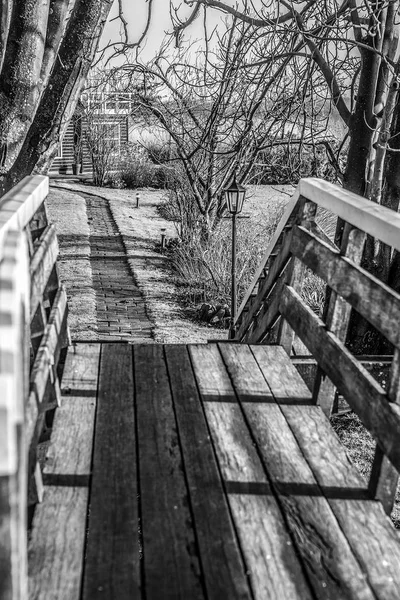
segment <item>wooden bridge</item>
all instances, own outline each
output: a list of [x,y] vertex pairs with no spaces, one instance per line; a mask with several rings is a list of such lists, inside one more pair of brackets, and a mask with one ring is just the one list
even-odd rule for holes
[[[400,216],[323,181],[301,180],[242,305],[237,322],[237,339],[230,344],[176,345],[68,342],[66,295],[57,275],[57,242],[54,227],[46,222],[47,178],[38,176],[26,179],[0,202],[0,600],[177,599],[366,599],[397,600],[400,596],[400,538],[387,515],[392,507],[400,465],[399,351],[400,345],[400,296],[358,267],[366,232],[400,251]],[[384,390],[344,345],[351,305],[364,316],[395,346],[388,387]],[[350,461],[326,416],[338,394],[342,395],[377,440],[372,476],[367,483]],[[300,296],[305,265],[326,281],[331,290],[324,322],[307,307]],[[312,393],[290,359],[296,337],[300,338],[319,363]],[[346,221],[341,249],[335,247],[320,230],[314,218],[318,207],[327,208]],[[43,473],[37,459],[37,446],[45,422],[52,422],[52,432]],[[27,509],[34,507],[32,527],[27,534]]]

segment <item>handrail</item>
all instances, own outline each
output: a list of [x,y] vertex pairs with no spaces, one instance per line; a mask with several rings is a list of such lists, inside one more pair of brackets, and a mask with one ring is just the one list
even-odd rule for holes
[[17,230],[22,230],[26,227],[40,207],[48,194],[49,188],[48,177],[40,175],[26,177],[6,194],[0,198],[0,257],[4,237],[7,231],[12,229]]
[[27,598],[27,506],[40,502],[43,494],[43,482],[36,454],[44,420],[42,414],[59,403],[60,389],[57,369],[61,352],[68,344],[66,291],[59,281],[56,261],[58,253],[58,245],[54,225],[48,225],[44,201],[48,193],[48,178],[39,175],[26,178],[0,199],[0,484],[4,500],[0,508],[2,531],[0,542],[0,597]]
[[[370,496],[381,499],[388,513],[391,509],[400,470],[400,329],[400,294],[359,266],[367,233],[395,250],[400,250],[400,217],[398,213],[325,181],[309,178],[301,181],[258,270],[236,320],[236,341],[250,343],[278,343],[291,355],[296,342],[299,338],[318,362],[318,366],[313,386],[313,399],[329,415],[335,408],[337,393],[341,394],[378,442],[369,487]],[[382,387],[365,369],[345,344],[350,316],[353,309],[370,323],[374,329],[393,345],[394,351],[387,389]],[[326,295],[326,305],[318,316],[302,297],[302,287],[307,268],[332,291]],[[316,222],[317,207],[322,207],[343,220],[345,224],[340,248],[335,247],[322,233]]]
[[282,217],[240,306],[236,318],[236,324],[240,322],[247,305],[266,268],[279,239],[294,213],[301,197],[313,202],[318,206],[328,210],[338,217],[396,249],[400,251],[400,214],[396,213],[390,209],[374,203],[339,186],[317,178],[303,178],[299,183]]
[[21,347],[29,317],[29,282],[28,253],[24,236],[19,231],[9,231],[5,237],[3,248],[3,256],[0,262],[0,311],[1,315],[0,324],[0,469],[0,476],[9,475],[16,472],[18,463],[17,456],[17,426],[23,423],[25,389],[23,389],[23,359],[26,352]]
[[331,183],[315,178],[306,178],[299,181],[299,195],[330,211],[348,223],[369,234],[395,249],[400,251],[400,214],[390,209],[380,205]]

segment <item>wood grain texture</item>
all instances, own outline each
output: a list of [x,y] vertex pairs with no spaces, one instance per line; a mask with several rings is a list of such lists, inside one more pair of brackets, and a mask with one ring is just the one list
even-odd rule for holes
[[[339,294],[331,288],[329,286],[326,291],[323,319],[326,324],[327,329],[343,342],[346,342],[348,327],[352,308],[350,304]],[[338,411],[338,394],[334,385],[324,373],[320,367],[318,367],[313,390],[313,396],[317,404],[320,405],[324,413],[328,416]],[[354,263],[359,264],[362,257],[366,234],[355,228],[351,225],[345,222],[343,230],[340,250],[340,254]]]
[[31,261],[30,270],[31,283],[30,310],[31,318],[33,318],[39,303],[43,298],[50,275],[52,271],[58,255],[58,244],[55,225],[53,224],[47,227],[40,239],[40,244],[36,249]]
[[37,506],[34,517],[32,535],[29,546],[29,600],[60,600],[60,589],[63,597],[69,600],[78,600],[80,597],[91,466],[100,348],[99,344],[81,344],[73,347],[66,360],[63,381],[63,406],[56,411],[51,440],[47,456],[44,472],[45,494],[43,503]]
[[143,539],[143,553],[146,600],[157,600],[161,598],[174,600],[190,598],[194,600],[204,597],[197,547],[193,526],[175,417],[173,409],[170,386],[162,346],[156,345],[134,346],[134,367],[137,410],[140,487],[141,523]]
[[[328,501],[362,569],[367,575],[368,581],[376,597],[382,600],[394,600],[399,597],[400,583],[400,548],[398,535],[379,502],[367,499],[367,484],[349,458],[344,447],[333,430],[328,420],[318,406],[300,406],[283,402],[280,407],[320,487]],[[273,392],[278,400],[280,393],[280,378],[286,376],[287,368],[283,349],[276,346],[253,346],[251,349]]]
[[358,415],[363,423],[379,442],[387,455],[396,468],[400,470],[400,447],[398,443],[398,439],[400,428],[400,407],[389,402],[383,389],[332,333],[326,331],[324,323],[306,306],[296,292],[287,286],[281,296],[280,308],[282,313],[319,363],[321,367],[343,395],[351,407]]
[[347,222],[382,241],[388,245],[400,250],[400,215],[394,211],[355,194],[336,185],[320,179],[312,178],[301,179],[298,188],[301,195],[332,212]]
[[21,230],[25,228],[28,224],[47,196],[49,187],[48,181],[48,177],[40,175],[35,175],[26,177],[0,199],[0,248],[2,245],[2,241],[6,233],[12,229]]
[[0,580],[0,598],[6,600],[14,600],[21,597],[21,591],[19,583],[19,564],[17,548],[18,548],[18,530],[16,526],[18,517],[17,475],[15,474],[0,476]]
[[[293,229],[300,225],[308,229],[314,227],[317,208],[316,204],[307,200],[308,199],[300,195],[299,202],[298,212]],[[303,280],[306,268],[303,262],[293,255],[288,266],[288,274],[287,283],[297,291],[301,290]],[[279,322],[277,334],[277,341],[285,350],[289,356],[293,353],[293,343],[295,338],[295,334],[289,323],[282,317]]]
[[178,346],[166,345],[165,353],[182,449],[197,538],[201,556],[201,562],[208,600],[219,600],[224,597],[235,599],[252,598],[235,531],[233,526],[216,461],[186,346]]
[[88,525],[88,535],[83,586],[83,600],[102,598],[132,598],[140,596],[140,573],[139,562],[137,488],[136,453],[132,351],[132,347],[127,344],[102,344],[98,393],[92,483],[90,497],[90,511]]
[[[270,372],[275,380],[274,389],[284,403],[295,404],[309,393],[296,370],[291,364],[288,357],[280,357],[279,374],[284,373],[283,385],[279,385],[278,375],[275,370],[275,362],[270,360],[268,372],[262,373],[249,347],[242,345],[222,345],[220,349],[242,407],[274,489],[305,567],[317,598],[335,600],[342,597],[357,600],[361,598],[374,598],[366,577],[353,553],[296,440],[279,406],[274,400],[268,382]],[[293,389],[293,398],[288,397],[288,383]]]
[[[372,466],[369,482],[369,492],[372,498],[379,499],[383,506],[386,513],[390,515],[392,511],[398,485],[399,477],[399,473],[387,458],[379,445],[376,445],[375,453]],[[391,365],[388,390],[388,397],[390,401],[400,405],[400,350],[396,347]]]
[[348,302],[389,340],[394,345],[400,348],[400,330],[398,326],[400,319],[400,295],[360,267],[356,265],[348,258],[342,256],[312,234],[299,228],[294,234],[292,248],[293,253],[297,256],[332,288],[336,292]]
[[289,599],[306,599],[312,597],[281,512],[272,492],[256,449],[245,422],[228,374],[217,346],[209,344],[190,346],[189,349],[212,438],[215,448],[230,507],[238,534],[254,597],[261,600],[282,598]]

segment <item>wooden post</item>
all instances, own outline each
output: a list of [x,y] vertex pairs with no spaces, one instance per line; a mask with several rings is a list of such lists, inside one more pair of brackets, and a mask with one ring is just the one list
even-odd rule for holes
[[[301,225],[307,229],[311,229],[315,221],[315,217],[317,209],[317,205],[313,202],[307,200],[306,198],[300,197],[299,199],[300,205],[298,215],[294,226]],[[303,263],[293,255],[287,268],[288,272],[286,283],[297,291],[301,290],[301,285],[305,267]],[[287,321],[281,317],[279,327],[278,325],[277,343],[283,347],[289,356],[291,356],[294,337],[294,332]]]
[[[387,458],[378,444],[376,446],[374,458],[368,486],[369,495],[373,498],[380,500],[386,513],[390,514],[392,510],[397,488],[399,478],[399,474],[395,468]],[[388,390],[388,396],[390,401],[400,405],[400,350],[396,347],[391,368]]]
[[[326,299],[324,313],[327,330],[333,333],[341,341],[345,342],[351,310],[351,305],[347,302],[335,292],[326,287]],[[315,380],[313,392],[313,400],[320,405],[324,413],[329,417],[332,413],[336,392],[336,388],[328,378],[326,378],[324,372],[318,367]],[[354,264],[359,264],[361,260],[365,238],[365,233],[346,223],[344,229],[340,252],[342,256],[347,256]]]

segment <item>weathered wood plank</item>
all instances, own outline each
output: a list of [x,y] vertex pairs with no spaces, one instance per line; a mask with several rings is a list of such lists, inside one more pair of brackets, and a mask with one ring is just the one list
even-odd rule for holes
[[336,185],[320,179],[312,178],[300,179],[298,189],[300,194],[336,215],[347,222],[400,251],[400,215],[394,211],[355,194]]
[[37,248],[33,256],[30,267],[31,286],[30,307],[30,313],[32,319],[39,303],[42,299],[49,279],[58,255],[58,244],[55,225],[49,225],[46,229],[41,238],[40,244]]
[[24,403],[27,392],[27,378],[29,366],[27,340],[25,334],[27,330],[27,314],[29,303],[28,255],[25,238],[20,232],[10,231],[0,241],[1,258],[0,263],[0,566],[0,596],[11,600],[27,597],[27,533],[26,529],[27,497],[27,454],[23,432],[24,414]]
[[382,388],[336,337],[331,333],[326,331],[324,323],[307,307],[293,289],[286,287],[281,295],[280,310],[310,351],[317,359],[322,368],[339,390],[367,428],[376,438],[395,467],[400,470],[400,446],[398,442],[398,433],[400,429],[400,406],[388,402],[387,396]]
[[[242,345],[233,346],[223,345],[220,349],[248,423],[275,491],[283,508],[285,516],[317,598],[335,600],[340,597],[357,600],[361,598],[374,598],[366,577],[361,569],[326,499],[306,461],[302,452],[282,412],[272,396],[271,391],[249,347]],[[301,378],[287,358],[281,358],[282,364],[289,368],[279,370],[283,378],[278,393],[281,402],[296,404],[306,396],[310,399],[310,394]],[[269,372],[274,372],[275,365],[271,362]],[[290,398],[290,386],[293,392]]]
[[106,598],[129,598],[140,597],[140,576],[138,530],[139,525],[137,501],[138,489],[137,484],[136,453],[132,351],[132,347],[127,344],[103,344],[101,353],[92,477],[86,558],[83,586],[83,600],[96,599],[102,596]]
[[208,599],[219,600],[224,597],[232,599],[239,598],[251,598],[248,582],[218,469],[192,369],[188,353],[187,347],[166,345],[165,352],[183,455],[195,525]]
[[305,599],[313,597],[294,549],[281,512],[275,499],[244,419],[228,374],[216,345],[191,345],[189,349],[205,412],[218,459],[231,511],[236,526],[255,599],[274,599],[278,598]]
[[[379,445],[376,445],[374,458],[369,481],[369,492],[372,498],[376,498],[380,500],[386,513],[390,515],[392,511],[399,480],[399,473],[386,457]],[[396,348],[394,354],[390,371],[388,391],[388,397],[390,401],[400,405],[400,350]]]
[[140,490],[141,524],[143,540],[143,557],[146,600],[156,600],[160,598],[183,599],[190,598],[194,600],[204,598],[197,546],[193,529],[192,517],[188,504],[188,497],[176,421],[174,414],[170,386],[162,347],[158,345],[134,346],[134,365],[137,413]]
[[48,181],[48,177],[40,175],[26,177],[6,194],[0,200],[0,248],[2,245],[2,241],[7,232],[12,229],[22,230],[26,227],[47,196],[49,187]]
[[18,531],[17,527],[18,515],[18,499],[17,473],[10,475],[1,475],[0,478],[0,588],[0,598],[7,600],[13,600],[21,597],[21,590],[19,580],[19,571],[20,567],[18,557]]
[[[300,196],[299,201],[298,213],[294,227],[299,224],[308,229],[313,227],[315,223],[315,218],[317,210],[317,205]],[[277,334],[277,341],[285,350],[289,356],[293,353],[293,345],[295,334],[289,323],[285,319],[281,318],[279,322]],[[288,267],[288,276],[287,283],[297,291],[300,291],[305,271],[305,266],[303,262],[299,260],[293,255]]]
[[[296,438],[315,476],[355,554],[377,598],[384,600],[394,600],[398,598],[400,587],[400,548],[398,535],[378,502],[367,499],[367,484],[350,460],[344,447],[334,432],[327,418],[317,406],[299,406],[295,404],[280,403],[280,407]],[[253,346],[251,349],[277,400],[281,396],[280,379],[287,376],[289,366],[285,361],[284,350],[276,346]]]
[[342,256],[308,231],[298,228],[293,237],[292,252],[297,256],[332,288],[336,292],[348,302],[389,340],[395,347],[400,347],[400,329],[397,325],[400,321],[400,295],[360,267],[356,265],[349,259]]
[[[348,326],[352,309],[350,304],[339,294],[330,287],[326,289],[326,295],[323,319],[326,324],[327,329],[333,333],[339,339],[345,343],[346,341]],[[329,378],[325,377],[323,371],[318,366],[317,375],[314,383],[313,394],[315,400],[321,407],[325,414],[330,415],[338,411],[338,395],[335,387]],[[346,223],[344,226],[341,243],[340,254],[358,265],[361,261],[365,242],[366,234]]]
[[80,597],[90,477],[100,348],[99,344],[83,344],[74,347],[68,354],[64,370],[63,385],[63,405],[56,411],[51,441],[48,451],[44,473],[45,493],[44,502],[36,507],[29,550],[29,600],[54,600],[59,598],[62,589],[62,597],[71,600],[78,600]]
[[30,374],[30,388],[26,412],[25,435],[29,447],[36,444],[41,430],[41,422],[37,423],[38,414],[49,408],[59,404],[59,387],[57,377],[57,367],[61,350],[67,343],[67,298],[65,289],[62,285],[59,290],[52,309],[47,327]]

